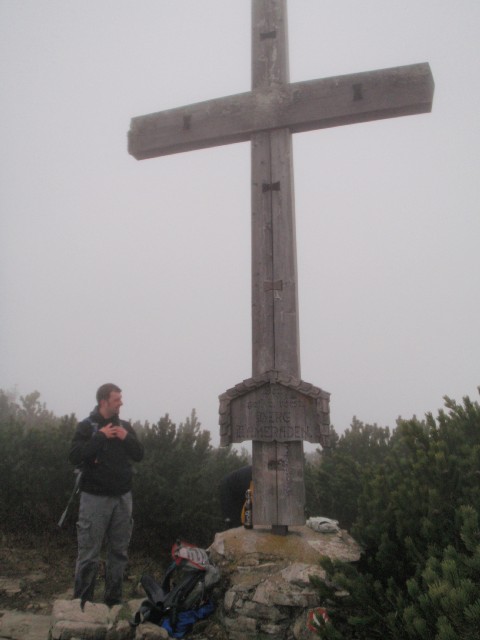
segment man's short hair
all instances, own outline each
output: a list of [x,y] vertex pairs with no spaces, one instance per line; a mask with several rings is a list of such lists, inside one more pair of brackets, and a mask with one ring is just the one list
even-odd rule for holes
[[103,400],[108,400],[112,392],[116,392],[121,393],[121,389],[116,385],[112,383],[107,383],[100,386],[97,391],[96,395],[96,399],[98,404]]

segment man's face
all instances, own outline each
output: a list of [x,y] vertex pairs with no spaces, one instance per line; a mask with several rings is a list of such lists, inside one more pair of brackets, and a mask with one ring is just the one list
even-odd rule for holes
[[120,408],[123,404],[122,400],[122,396],[121,392],[112,391],[109,396],[108,400],[102,400],[100,409],[105,418],[109,418],[115,415],[119,414]]

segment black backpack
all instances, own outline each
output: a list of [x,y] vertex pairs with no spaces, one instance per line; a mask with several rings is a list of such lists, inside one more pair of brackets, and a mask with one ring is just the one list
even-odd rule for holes
[[160,584],[150,575],[143,575],[140,581],[147,595],[147,599],[143,601],[133,620],[132,625],[136,626],[143,622],[150,622],[160,625],[167,619],[170,627],[175,630],[179,614],[188,611],[199,611],[203,609],[208,616],[213,610],[213,605],[209,599],[214,586],[220,581],[220,571],[211,563],[205,550],[177,539],[171,550],[173,561],[168,567]]

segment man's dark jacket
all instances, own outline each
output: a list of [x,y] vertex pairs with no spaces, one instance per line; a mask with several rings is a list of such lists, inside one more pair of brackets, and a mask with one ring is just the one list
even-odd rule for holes
[[[89,417],[78,424],[72,442],[69,457],[71,463],[81,468],[82,474],[80,485],[80,490],[91,494],[117,496],[127,493],[132,487],[132,472],[131,461],[139,462],[143,457],[144,450],[129,422],[121,420],[117,416],[107,419],[103,418],[96,407],[92,412]],[[124,440],[117,438],[108,438],[99,430],[110,423],[124,427],[128,432]]]

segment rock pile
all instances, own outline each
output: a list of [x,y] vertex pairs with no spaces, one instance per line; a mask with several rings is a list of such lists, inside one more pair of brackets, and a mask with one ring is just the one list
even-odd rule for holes
[[227,633],[228,640],[253,640],[259,637],[270,637],[276,640],[298,640],[315,636],[307,629],[307,617],[310,610],[321,605],[316,594],[309,581],[309,576],[314,575],[324,580],[325,573],[318,563],[322,555],[352,563],[360,558],[361,548],[346,531],[319,533],[306,527],[290,527],[286,536],[273,535],[269,529],[259,528],[248,530],[241,528],[229,530],[218,534],[209,550],[213,561],[222,569],[224,595],[217,617]]

